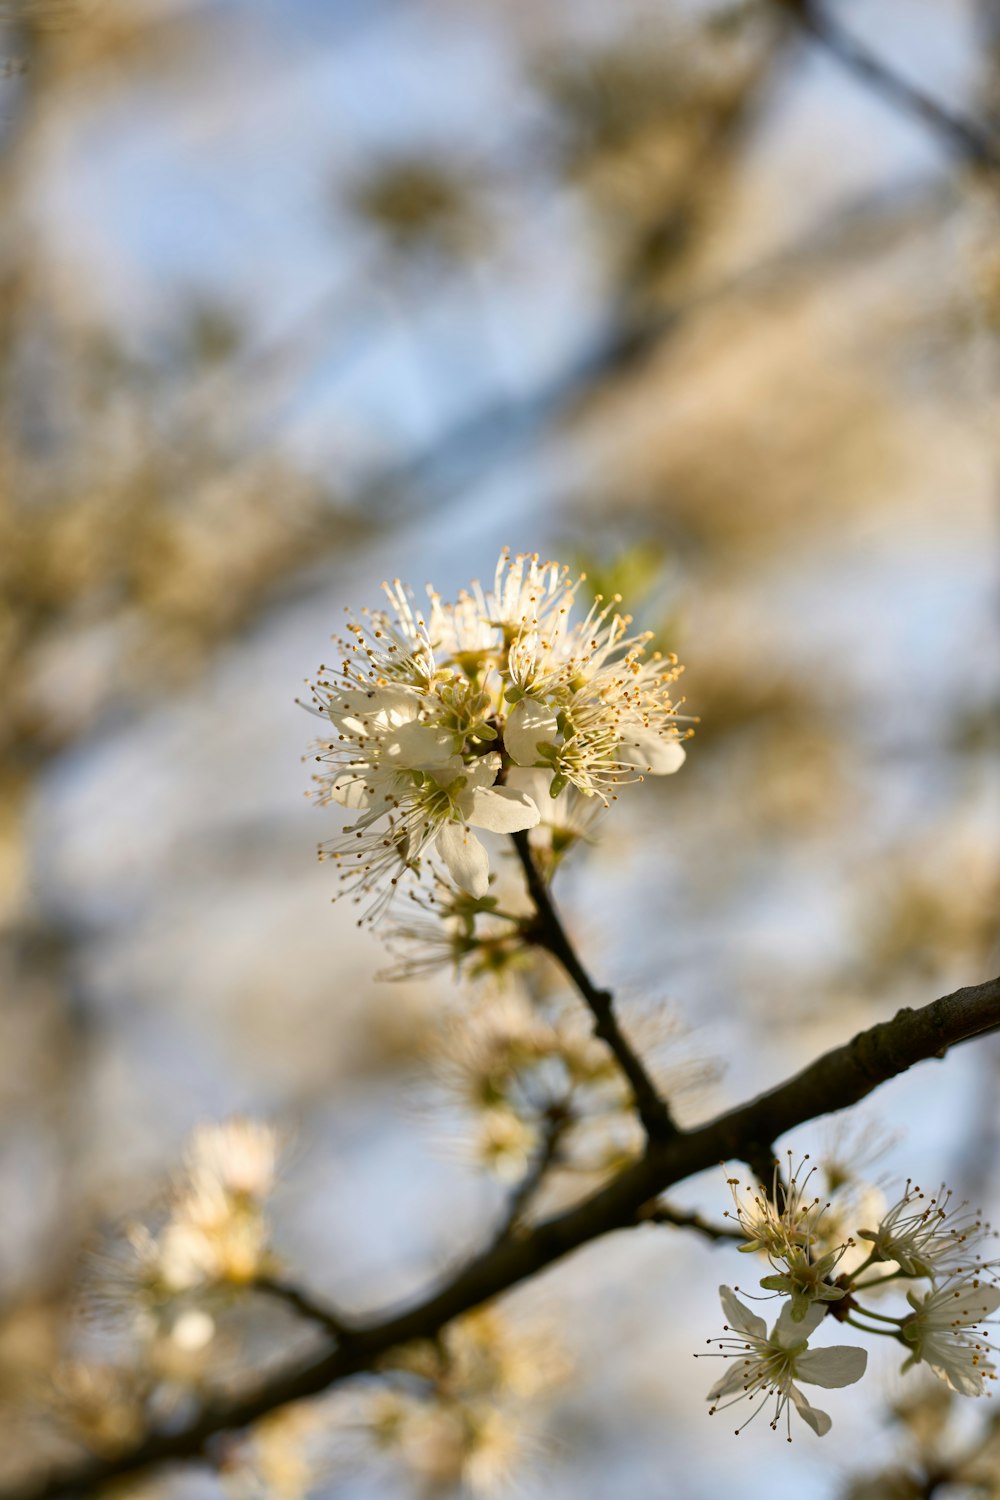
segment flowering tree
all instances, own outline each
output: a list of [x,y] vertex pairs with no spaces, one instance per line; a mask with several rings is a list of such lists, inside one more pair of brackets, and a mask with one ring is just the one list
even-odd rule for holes
[[[991,8],[922,6],[912,29],[877,3],[842,27],[839,4],[774,0],[599,7],[420,4],[198,6],[171,0],[11,0],[0,6],[2,269],[0,380],[0,973],[12,1003],[0,1010],[0,1497],[220,1485],[239,1500],[409,1489],[425,1500],[495,1488],[511,1474],[545,1491],[544,1456],[571,1447],[576,1481],[612,1490],[615,1441],[676,1459],[700,1442],[702,1496],[749,1443],[788,1478],[813,1461],[849,1500],[1000,1497],[1000,1423],[991,1417],[997,1254],[978,1201],[997,1189],[991,1045],[930,1065],[1000,1024],[995,938],[992,621],[998,248],[997,27]],[[951,1189],[875,1177],[867,1138],[833,1150],[819,1121],[871,1095],[901,1125],[909,1086]],[[314,811],[294,825],[305,716],[288,700],[329,626],[332,597],[366,602],[309,686]],[[374,584],[386,567],[466,580],[508,535],[572,561],[503,552],[492,578],[441,594]],[[899,1442],[884,1471],[847,1474],[854,1431],[887,1411]],[[449,1184],[435,1197],[365,1153],[395,1123],[393,1150]],[[649,1436],[629,1399],[604,1400],[604,1367],[652,1394]],[[472,1172],[427,1166],[444,1131]],[[343,94],[359,111],[356,134],[324,109]],[[599,1279],[624,1264],[621,1308]]]
[[[483,1306],[594,1238],[645,1223],[677,1224],[709,1238],[730,1238],[770,1264],[759,1285],[781,1304],[772,1329],[727,1286],[719,1288],[727,1330],[707,1355],[730,1363],[707,1393],[710,1415],[746,1401],[792,1440],[792,1410],[821,1437],[832,1418],[809,1402],[800,1384],[839,1388],[863,1379],[871,1337],[895,1339],[906,1370],[923,1364],[956,1394],[977,1398],[996,1375],[983,1325],[1000,1305],[986,1225],[943,1190],[930,1197],[908,1182],[895,1204],[874,1208],[855,1177],[824,1183],[813,1166],[774,1163],[773,1141],[791,1127],[851,1105],[900,1072],[998,1027],[1000,980],[957,992],[869,1029],[770,1092],[693,1129],[678,1125],[670,1089],[620,1022],[611,993],[592,981],[553,901],[552,879],[574,844],[599,840],[593,817],[646,775],[679,772],[691,733],[672,693],[681,668],[633,633],[616,597],[573,613],[586,582],[557,564],[503,553],[490,591],[476,584],[451,605],[431,591],[425,613],[400,582],[386,588],[390,605],[351,625],[336,666],[322,668],[309,705],[324,726],[314,748],[318,801],[352,817],[323,849],[341,866],[339,879],[371,924],[389,924],[407,900],[423,909],[421,925],[399,924],[395,941],[420,964],[450,965],[490,988],[452,1065],[481,1119],[483,1165],[514,1181],[507,1211],[479,1253],[406,1309],[385,1317],[316,1300],[273,1251],[267,1207],[278,1167],[278,1133],[249,1119],[198,1131],[158,1225],[134,1225],[118,1260],[118,1289],[132,1323],[133,1363],[116,1369],[77,1363],[59,1376],[65,1405],[102,1453],[22,1487],[23,1498],[79,1493],[118,1477],[211,1452],[220,1438],[367,1372],[374,1379],[356,1420],[375,1440],[410,1443],[431,1411],[455,1424],[465,1479],[495,1479],[504,1428],[494,1429],[504,1386],[533,1396],[545,1362],[534,1358],[536,1382],[511,1377]],[[252,1298],[280,1299],[317,1334],[306,1355],[283,1357],[258,1380],[200,1394],[193,1410],[155,1421],[179,1361],[194,1360],[213,1342],[219,1309]],[[746,1162],[756,1181],[730,1180],[735,1210],[713,1219],[678,1212],[662,1194],[717,1160]],[[555,962],[576,998],[526,999],[523,968],[537,953]],[[534,1202],[557,1176],[583,1172],[599,1178],[555,1215],[537,1216]],[[503,843],[488,851],[479,835],[507,836],[522,889],[505,880]],[[816,1348],[809,1341],[831,1318],[853,1342]]]

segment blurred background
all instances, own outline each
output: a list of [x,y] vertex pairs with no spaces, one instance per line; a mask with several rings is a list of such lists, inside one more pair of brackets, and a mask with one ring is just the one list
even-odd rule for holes
[[[1000,175],[976,174],[945,135],[840,62],[775,0],[506,4],[494,0],[25,0],[0,6],[0,1204],[0,1368],[4,1470],[19,1471],[65,1443],[31,1414],[69,1334],[86,1257],[110,1226],[150,1204],[193,1124],[239,1111],[271,1118],[294,1139],[277,1215],[279,1245],[306,1284],[359,1308],[411,1295],[481,1240],[503,1192],[462,1155],[447,1100],[426,1100],[428,1027],[458,996],[448,974],[387,985],[381,935],[360,930],[313,851],[339,819],[304,800],[311,722],[293,702],[350,606],[376,605],[384,576],[453,594],[511,545],[582,566],[686,662],[687,705],[702,721],[682,774],[632,789],[557,886],[592,970],[619,992],[626,1022],[663,1003],[686,1029],[683,1050],[717,1075],[683,1105],[691,1122],[769,1085],[859,1028],[997,970]],[[856,1392],[831,1395],[835,1439],[742,1437],[703,1419],[710,1374],[688,1362],[719,1324],[717,1282],[739,1278],[737,1255],[661,1227],[593,1247],[511,1299],[512,1319],[548,1320],[571,1371],[533,1415],[516,1493],[594,1500],[612,1493],[714,1500],[725,1484],[817,1500],[848,1495],[862,1443],[872,1467],[894,1454],[892,1354]],[[875,1174],[938,1182],[997,1209],[999,1051],[990,1041],[893,1082],[862,1113],[861,1133],[894,1137]],[[911,83],[990,129],[1000,123],[1000,16],[991,0],[830,0],[836,19]],[[127,1492],[385,1496],[465,1494],[482,1478],[431,1462],[309,1463],[297,1430],[272,1468],[173,1475]],[[727,1203],[722,1172],[684,1186],[677,1199],[718,1216]],[[830,1137],[817,1125],[792,1144],[817,1152]]]

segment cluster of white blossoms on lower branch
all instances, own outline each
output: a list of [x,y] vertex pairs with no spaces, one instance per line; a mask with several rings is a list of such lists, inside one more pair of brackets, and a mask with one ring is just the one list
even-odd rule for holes
[[[764,1254],[772,1270],[759,1281],[764,1292],[789,1299],[769,1336],[764,1321],[748,1310],[727,1286],[719,1289],[730,1337],[719,1342],[720,1355],[736,1362],[708,1394],[714,1411],[737,1400],[774,1397],[773,1427],[794,1408],[820,1436],[830,1428],[830,1418],[810,1406],[794,1381],[832,1386],[854,1383],[865,1373],[867,1355],[863,1349],[847,1346],[810,1350],[807,1342],[828,1316],[861,1332],[897,1340],[907,1352],[903,1371],[922,1363],[959,1395],[979,1396],[996,1376],[990,1342],[981,1327],[1000,1306],[1000,1290],[992,1281],[997,1262],[984,1257],[982,1250],[993,1233],[980,1216],[953,1202],[945,1187],[929,1197],[909,1181],[898,1201],[882,1213],[874,1226],[850,1230],[851,1208],[860,1206],[855,1185],[840,1180],[824,1198],[814,1192],[819,1170],[804,1161],[783,1182],[777,1168],[770,1189],[730,1182],[744,1252]],[[886,1312],[884,1298],[905,1290],[907,1311]]]
[[140,1224],[132,1227],[129,1238],[137,1260],[135,1279],[151,1304],[165,1304],[174,1299],[226,1286],[245,1287],[274,1268],[267,1206],[277,1178],[279,1149],[276,1131],[264,1122],[240,1118],[199,1127],[191,1137],[171,1195],[168,1216],[156,1234]]
[[143,1222],[128,1223],[92,1261],[84,1295],[90,1315],[68,1343],[52,1373],[52,1416],[90,1451],[113,1454],[135,1442],[151,1429],[171,1421],[179,1407],[187,1407],[231,1356],[234,1345],[225,1325],[231,1310],[279,1269],[271,1244],[269,1201],[277,1182],[280,1138],[271,1126],[255,1119],[238,1118],[198,1127],[190,1137],[168,1192]]
[[503,552],[490,591],[476,584],[450,605],[429,588],[426,612],[400,581],[384,586],[389,606],[350,621],[338,668],[321,668],[308,706],[329,724],[328,736],[316,744],[318,799],[347,808],[356,817],[322,850],[340,863],[345,884],[358,895],[377,891],[373,914],[382,908],[400,877],[436,851],[456,885],[478,899],[489,889],[488,853],[474,830],[514,834],[540,823],[539,796],[557,799],[570,789],[606,804],[624,783],[678,770],[684,759],[685,730],[670,692],[681,670],[675,657],[647,652],[650,635],[632,635],[630,617],[619,612],[620,599],[596,599],[582,618],[573,621],[575,598],[583,582],[558,563]]

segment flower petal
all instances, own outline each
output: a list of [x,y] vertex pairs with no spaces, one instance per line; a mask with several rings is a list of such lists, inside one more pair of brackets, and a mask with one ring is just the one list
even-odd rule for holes
[[620,759],[626,763],[656,775],[671,774],[679,770],[686,758],[686,752],[679,739],[673,736],[666,737],[651,730],[640,727],[636,728],[629,726],[624,732],[619,748]]
[[721,1397],[743,1391],[761,1382],[764,1377],[761,1362],[749,1355],[745,1358],[737,1358],[710,1390],[707,1396],[708,1401],[713,1401]]
[[512,833],[536,826],[540,820],[539,809],[525,793],[505,787],[478,788],[463,792],[458,799],[459,809],[470,824],[498,833]]
[[466,793],[481,788],[492,787],[500,770],[502,761],[498,752],[492,751],[477,758],[461,768],[466,780]]
[[419,690],[402,686],[369,689],[350,689],[329,700],[327,707],[328,717],[341,732],[357,737],[402,725],[417,719],[424,698]]
[[453,755],[440,765],[428,769],[428,773],[439,786],[448,787],[460,777],[465,775],[466,768],[460,755]]
[[743,1305],[729,1287],[720,1285],[719,1296],[728,1326],[736,1332],[744,1334],[751,1339],[766,1340],[766,1326],[765,1321]]
[[453,736],[438,728],[411,720],[387,733],[383,741],[381,758],[391,764],[410,770],[436,769],[446,765],[452,759],[454,752]]
[[805,1343],[826,1315],[828,1305],[823,1302],[813,1302],[801,1318],[795,1319],[792,1305],[788,1304],[784,1307],[772,1334],[772,1341],[777,1343],[781,1348],[790,1348]]
[[973,1349],[967,1347],[960,1350],[947,1350],[935,1349],[932,1354],[925,1356],[925,1362],[934,1374],[959,1395],[975,1397],[982,1395],[986,1376],[992,1368],[991,1364],[981,1360],[973,1365]]
[[955,1289],[954,1295],[942,1303],[940,1313],[935,1314],[934,1321],[938,1326],[973,1325],[995,1312],[1000,1305],[1000,1289],[994,1286],[984,1285],[974,1286],[967,1284]]
[[546,704],[526,696],[515,705],[508,716],[504,730],[504,747],[515,762],[522,766],[533,766],[539,759],[539,742],[554,742],[559,733],[556,716]]
[[804,1382],[829,1388],[836,1388],[855,1383],[865,1373],[867,1362],[867,1350],[852,1346],[834,1346],[806,1351],[795,1359],[795,1376]]
[[802,1392],[793,1385],[789,1385],[788,1393],[795,1406],[798,1413],[812,1430],[821,1437],[830,1431],[832,1423],[828,1414],[812,1406]]
[[487,852],[476,836],[467,828],[457,823],[446,823],[437,836],[437,846],[453,879],[459,887],[477,898],[487,894],[489,865]]
[[368,791],[370,768],[365,766],[359,766],[353,769],[339,774],[329,786],[329,793],[333,800],[349,809],[356,810],[370,807],[370,795]]
[[[526,794],[540,807],[553,801],[549,796],[549,789],[552,779],[552,771],[536,768],[510,766],[505,779],[505,785]],[[561,809],[568,801],[567,795],[563,791],[561,804],[555,799]]]

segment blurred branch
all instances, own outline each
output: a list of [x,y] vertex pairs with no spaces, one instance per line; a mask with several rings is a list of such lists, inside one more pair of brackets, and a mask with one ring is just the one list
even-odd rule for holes
[[621,1030],[614,1013],[612,993],[594,985],[573,948],[534,858],[526,831],[511,835],[524,874],[529,895],[535,908],[537,923],[526,935],[535,945],[544,949],[560,964],[590,1010],[594,1019],[593,1032],[610,1048],[633,1092],[637,1111],[649,1141],[663,1141],[677,1133],[667,1106],[641,1060]]
[[508,1237],[468,1264],[441,1288],[404,1313],[354,1326],[351,1338],[318,1357],[272,1373],[241,1395],[227,1395],[207,1404],[195,1418],[171,1430],[151,1434],[112,1457],[89,1459],[0,1491],[0,1500],[45,1500],[84,1495],[113,1480],[168,1462],[205,1457],[218,1434],[244,1428],[281,1406],[313,1396],[362,1371],[372,1369],[386,1352],[411,1341],[432,1338],[454,1319],[532,1277],[580,1247],[608,1233],[634,1225],[643,1205],[673,1185],[722,1161],[742,1156],[747,1140],[774,1139],[801,1123],[848,1107],[919,1062],[943,1057],[952,1046],[1000,1030],[1000,978],[947,995],[917,1010],[906,1008],[818,1059],[778,1087],[700,1127],[650,1145],[648,1152],[584,1201],[519,1236]]
[[888,194],[882,191],[852,202],[822,220],[795,241],[724,278],[660,308],[621,309],[569,356],[550,379],[519,397],[501,396],[445,428],[421,450],[383,466],[355,490],[350,502],[376,525],[426,512],[446,504],[477,477],[575,414],[594,396],[641,373],[697,315],[735,299],[788,293],[790,277],[802,272],[814,273],[852,255],[866,256],[892,242],[898,232],[909,233],[938,218],[953,200],[936,186]]
[[573,1121],[568,1102],[560,1101],[551,1105],[546,1112],[543,1137],[533,1162],[511,1194],[504,1219],[494,1239],[494,1245],[500,1244],[517,1230],[523,1216],[556,1160],[561,1142]]
[[959,156],[991,173],[1000,175],[1000,144],[977,122],[943,105],[903,77],[848,33],[814,0],[774,0],[813,40],[888,103],[919,119],[948,144]]
[[658,1203],[647,1209],[642,1209],[637,1217],[637,1222],[691,1229],[713,1242],[736,1241],[745,1243],[745,1235],[738,1229],[730,1226],[711,1223],[696,1212],[689,1212],[673,1208],[666,1204]]
[[332,1308],[318,1302],[293,1284],[274,1277],[258,1277],[253,1283],[253,1290],[282,1302],[301,1317],[320,1326],[342,1343],[352,1337],[352,1328],[348,1321]]
[[[439,512],[481,474],[526,446],[545,440],[558,423],[572,419],[587,401],[620,384],[641,376],[648,362],[662,357],[672,338],[701,313],[734,299],[787,293],[791,277],[814,274],[847,257],[875,253],[903,233],[919,232],[953,202],[950,190],[937,184],[865,196],[821,219],[801,237],[747,267],[667,304],[647,309],[619,304],[600,327],[571,351],[552,376],[522,395],[496,397],[443,429],[418,450],[378,464],[351,489],[330,536],[342,534],[345,513],[363,518],[369,528],[432,511]],[[11,723],[19,736],[13,752],[34,765],[65,748],[65,729],[45,716],[22,729],[16,715]],[[301,551],[265,574],[270,581],[250,589],[241,618],[275,604],[288,576],[303,564]],[[74,735],[77,744],[126,693],[120,676],[114,676],[84,725],[76,724]],[[231,466],[213,459],[213,475],[236,479],[259,460],[253,452]],[[44,612],[29,633],[41,639],[51,620]],[[306,539],[308,556],[314,559],[323,541],[310,534]],[[116,601],[120,591],[108,587],[103,597]],[[314,318],[322,322],[323,306],[313,307]]]

